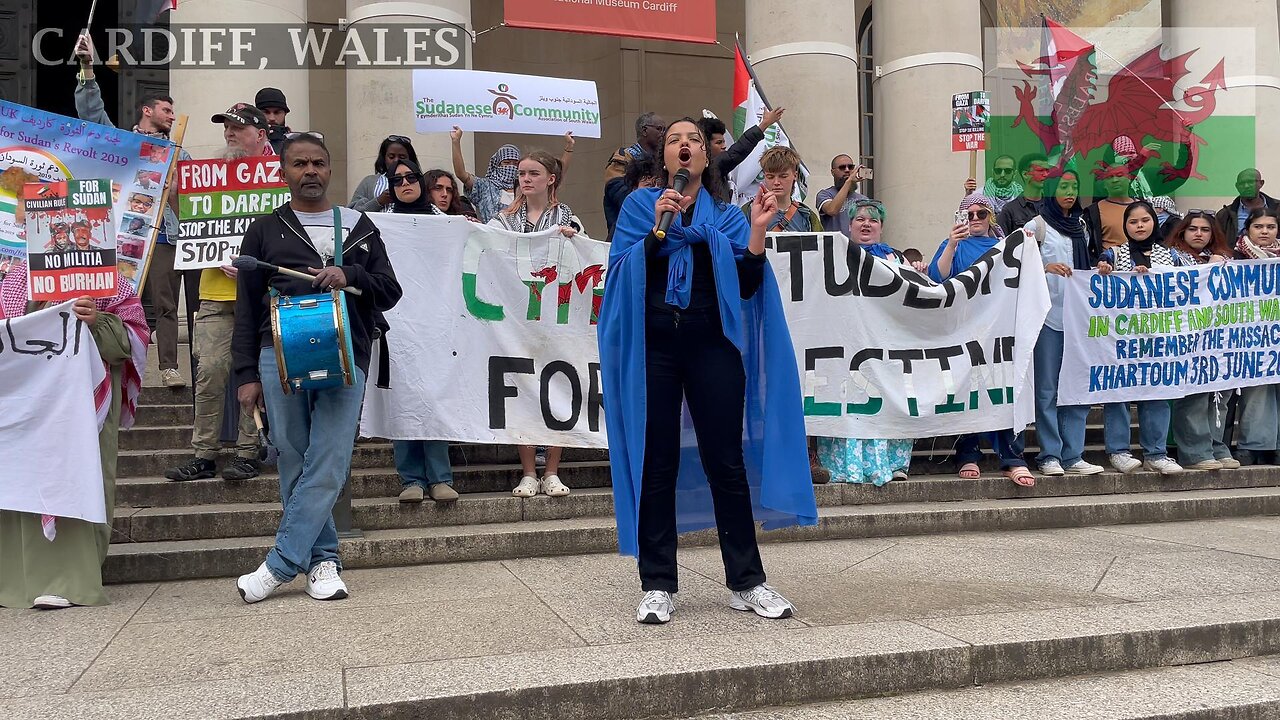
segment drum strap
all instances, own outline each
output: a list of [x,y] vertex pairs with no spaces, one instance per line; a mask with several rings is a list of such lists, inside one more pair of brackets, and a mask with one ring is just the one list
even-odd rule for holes
[[334,266],[340,266],[342,262],[343,245],[341,215],[339,207],[335,205],[332,209],[334,218]]

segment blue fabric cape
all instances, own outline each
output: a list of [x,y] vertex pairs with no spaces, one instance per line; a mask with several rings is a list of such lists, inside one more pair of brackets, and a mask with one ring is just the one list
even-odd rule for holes
[[945,282],[956,275],[966,270],[1002,239],[994,236],[972,236],[962,240],[957,244],[953,257],[950,275],[942,278],[938,263],[940,258],[948,243],[947,239],[943,240],[928,267],[928,274],[931,279],[939,283]]
[[[670,259],[668,298],[688,303],[692,269],[692,242],[706,242],[711,248],[723,333],[742,353],[746,379],[743,451],[755,517],[768,530],[795,524],[815,525],[817,511],[809,467],[799,375],[777,282],[767,263],[761,288],[749,300],[741,300],[736,261],[746,252],[750,228],[742,212],[731,204],[718,204],[704,188],[698,194],[691,226],[677,218],[658,251]],[[638,514],[645,447],[646,405],[645,295],[646,261],[643,242],[654,224],[654,209],[661,189],[638,189],[629,195],[620,212],[613,239],[598,330],[613,489],[620,553],[637,555]],[[691,431],[683,432],[677,488],[677,528],[680,533],[715,526],[711,495]]]

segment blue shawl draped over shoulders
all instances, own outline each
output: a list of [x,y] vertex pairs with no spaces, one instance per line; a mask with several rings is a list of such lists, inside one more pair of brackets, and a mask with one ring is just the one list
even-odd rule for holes
[[[817,523],[817,511],[809,467],[799,376],[777,281],[766,263],[762,285],[750,299],[741,300],[736,262],[746,253],[750,227],[742,211],[733,205],[717,203],[704,188],[699,191],[690,226],[677,217],[658,251],[669,260],[668,301],[687,305],[692,277],[692,243],[707,243],[711,251],[723,333],[741,351],[746,378],[743,450],[755,519],[767,529]],[[644,240],[654,225],[654,209],[661,189],[637,189],[624,201],[614,233],[598,330],[606,421],[620,554],[637,555],[638,512],[644,459],[647,393],[645,360],[646,268]],[[711,496],[686,409],[677,486],[677,529],[681,533],[715,526]]]

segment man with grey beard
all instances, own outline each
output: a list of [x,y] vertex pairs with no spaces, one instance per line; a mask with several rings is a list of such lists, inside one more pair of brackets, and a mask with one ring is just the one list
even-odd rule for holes
[[[232,364],[231,341],[235,320],[237,270],[232,265],[203,269],[200,281],[200,307],[196,314],[192,344],[197,363],[195,369],[195,412],[192,442],[194,457],[186,463],[165,472],[167,478],[178,481],[212,478],[215,473],[215,462],[221,447],[220,438],[227,385]],[[222,124],[225,146],[216,156],[223,160],[232,161],[250,157],[276,155],[268,139],[269,125],[264,113],[252,104],[240,102],[211,118],[212,122]],[[225,480],[244,480],[257,476],[259,472],[256,428],[251,414],[242,408],[240,412],[236,453],[223,468],[222,475]]]

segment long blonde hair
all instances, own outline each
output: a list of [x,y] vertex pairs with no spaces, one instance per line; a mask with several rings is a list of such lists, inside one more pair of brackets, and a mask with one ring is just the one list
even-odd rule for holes
[[[559,159],[544,151],[536,150],[526,153],[519,161],[532,160],[543,166],[554,179],[548,189],[548,210],[558,206],[557,190],[562,180],[563,174],[563,166]],[[505,215],[514,215],[525,201],[522,189],[517,180],[513,203],[499,212]]]

